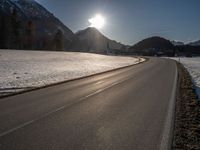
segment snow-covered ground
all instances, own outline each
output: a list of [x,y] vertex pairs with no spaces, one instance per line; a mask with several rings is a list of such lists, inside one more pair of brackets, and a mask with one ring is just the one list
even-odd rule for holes
[[198,95],[198,96],[200,100],[200,57],[187,58],[185,57],[180,57],[180,61],[179,58],[171,58],[181,62],[187,69],[192,77],[193,79],[193,81],[196,87],[196,91]]
[[[67,80],[81,77],[113,69],[138,63],[138,58],[128,57],[112,56],[108,56],[93,54],[84,53],[68,52],[55,52],[33,51],[28,51],[4,50],[0,50],[0,95],[5,95],[11,93],[25,90],[31,88],[39,87]],[[141,60],[144,61],[144,59]]]

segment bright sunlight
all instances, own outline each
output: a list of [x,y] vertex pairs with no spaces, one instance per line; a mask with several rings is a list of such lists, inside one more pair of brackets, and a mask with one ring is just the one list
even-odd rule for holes
[[88,20],[90,24],[90,27],[94,27],[98,29],[100,29],[104,27],[105,23],[105,18],[100,14],[95,15],[93,18],[91,18]]

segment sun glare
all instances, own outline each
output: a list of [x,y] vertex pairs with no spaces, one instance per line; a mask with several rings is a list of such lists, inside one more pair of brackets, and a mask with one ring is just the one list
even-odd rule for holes
[[103,16],[99,14],[96,15],[92,18],[91,18],[88,20],[90,24],[90,27],[94,27],[98,29],[99,29],[103,28],[105,24],[105,20]]

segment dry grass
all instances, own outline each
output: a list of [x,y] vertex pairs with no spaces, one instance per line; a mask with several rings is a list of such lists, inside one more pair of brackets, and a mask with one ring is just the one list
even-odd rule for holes
[[190,76],[188,72],[182,65],[178,63],[179,81],[179,90],[176,103],[175,125],[174,133],[174,137],[172,149],[175,150],[200,150],[200,103],[197,98],[193,84]]

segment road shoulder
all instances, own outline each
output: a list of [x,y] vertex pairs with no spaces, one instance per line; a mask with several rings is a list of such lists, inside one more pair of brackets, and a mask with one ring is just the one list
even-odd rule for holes
[[179,63],[177,63],[178,69],[179,78],[178,82],[179,84],[177,97],[176,104],[175,118],[174,135],[173,143],[172,148],[174,150],[186,149],[188,150],[193,149],[197,149],[196,150],[200,148],[200,103],[198,100],[196,92],[195,94],[195,89],[192,82],[191,78],[187,70]]

